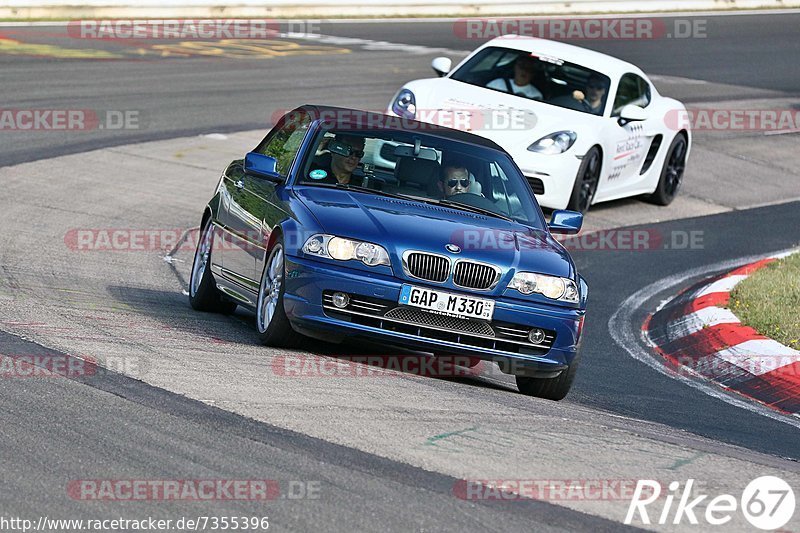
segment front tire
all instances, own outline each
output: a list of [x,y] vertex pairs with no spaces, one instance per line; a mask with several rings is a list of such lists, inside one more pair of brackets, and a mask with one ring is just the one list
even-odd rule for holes
[[566,209],[586,213],[589,209],[593,201],[596,194],[601,172],[602,162],[600,150],[595,146],[588,151],[583,158],[576,177],[571,196]]
[[284,309],[285,281],[285,253],[282,238],[272,248],[265,263],[261,278],[257,303],[256,322],[259,337],[263,345],[275,347],[290,347],[296,344],[299,335],[292,329]]
[[647,198],[649,202],[663,206],[669,205],[677,195],[681,185],[685,166],[687,150],[687,143],[686,139],[682,134],[678,134],[672,142],[667,153],[667,154],[658,184],[654,193]]
[[217,312],[223,314],[230,314],[236,309],[237,304],[225,299],[217,288],[210,270],[214,228],[211,218],[209,218],[202,230],[195,253],[189,285],[189,298],[190,304],[195,310],[207,312]]
[[568,393],[572,385],[580,359],[580,352],[575,355],[571,364],[557,376],[553,378],[538,378],[523,376],[516,376],[516,382],[520,393],[531,396],[557,401],[563,399]]

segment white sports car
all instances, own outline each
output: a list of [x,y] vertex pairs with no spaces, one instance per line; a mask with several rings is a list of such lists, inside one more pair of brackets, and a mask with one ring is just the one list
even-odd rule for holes
[[452,70],[450,59],[443,57],[433,59],[432,66],[440,77],[410,81],[398,91],[387,109],[389,114],[471,131],[494,141],[510,153],[528,180],[541,205],[554,209],[569,209],[584,212],[595,203],[644,194],[655,204],[668,205],[679,190],[691,144],[691,135],[683,103],[661,96],[646,75],[636,66],[604,54],[559,42],[511,35],[493,39],[477,49]]

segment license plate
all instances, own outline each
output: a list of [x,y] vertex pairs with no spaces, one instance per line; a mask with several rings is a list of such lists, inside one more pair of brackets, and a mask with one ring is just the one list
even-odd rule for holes
[[491,320],[494,308],[494,301],[455,294],[404,284],[401,290],[399,301],[400,304],[417,307],[434,313],[463,318],[470,318],[486,320]]

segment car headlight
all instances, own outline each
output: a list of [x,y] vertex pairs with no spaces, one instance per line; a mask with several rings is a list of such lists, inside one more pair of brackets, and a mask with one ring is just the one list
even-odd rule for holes
[[523,294],[527,295],[535,293],[539,293],[550,299],[573,303],[577,303],[579,299],[578,289],[577,285],[573,280],[569,279],[528,272],[517,272],[508,285],[508,289],[514,289]]
[[392,111],[399,116],[410,119],[414,119],[416,114],[416,105],[415,96],[413,92],[407,89],[403,89],[399,91],[392,104]]
[[541,138],[526,148],[528,151],[550,155],[559,154],[565,152],[573,145],[577,138],[576,132],[571,131],[558,131]]
[[303,247],[303,252],[313,256],[330,258],[341,261],[358,260],[368,266],[390,265],[388,253],[384,247],[374,244],[331,235],[317,234],[308,238]]

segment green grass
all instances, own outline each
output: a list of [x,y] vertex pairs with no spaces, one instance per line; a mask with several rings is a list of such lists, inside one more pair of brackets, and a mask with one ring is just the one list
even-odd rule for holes
[[787,258],[777,261],[758,271],[737,285],[731,295],[730,308],[744,324],[753,328],[762,334],[795,349],[800,349],[800,253],[795,253]]

